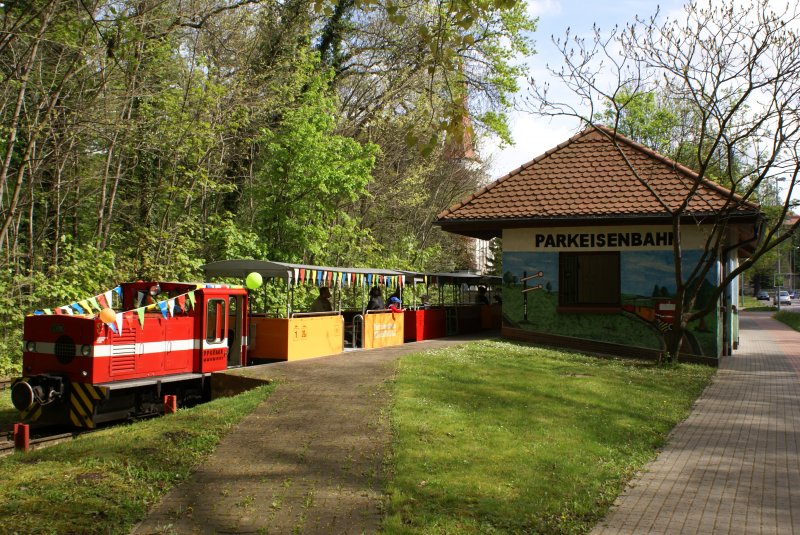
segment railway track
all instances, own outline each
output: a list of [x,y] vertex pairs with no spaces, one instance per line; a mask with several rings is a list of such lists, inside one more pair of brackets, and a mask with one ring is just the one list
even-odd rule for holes
[[[40,432],[32,435],[29,441],[29,445],[30,451],[43,448],[60,443],[75,439],[79,436],[86,433],[88,431],[81,431],[79,432],[74,432],[51,434],[47,434]],[[8,455],[15,452],[15,446],[12,433],[8,433],[3,439],[0,439],[0,456]]]

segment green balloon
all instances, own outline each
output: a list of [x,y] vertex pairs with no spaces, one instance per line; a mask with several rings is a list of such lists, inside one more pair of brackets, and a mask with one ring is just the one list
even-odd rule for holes
[[246,278],[245,283],[246,287],[251,290],[255,290],[261,286],[263,282],[262,276],[258,272],[253,272],[248,274]]

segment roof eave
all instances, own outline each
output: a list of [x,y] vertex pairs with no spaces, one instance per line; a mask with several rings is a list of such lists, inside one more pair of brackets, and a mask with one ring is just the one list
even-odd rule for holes
[[[490,239],[501,235],[503,229],[520,228],[538,228],[555,227],[611,225],[662,224],[672,224],[672,217],[665,214],[633,214],[627,215],[618,214],[614,215],[590,216],[570,216],[475,219],[439,219],[433,223],[446,231],[466,236],[482,239]],[[759,212],[726,214],[728,221],[737,224],[756,224],[762,216]],[[718,219],[719,214],[708,213],[687,215],[682,218],[682,222],[691,222],[697,224],[709,223]]]

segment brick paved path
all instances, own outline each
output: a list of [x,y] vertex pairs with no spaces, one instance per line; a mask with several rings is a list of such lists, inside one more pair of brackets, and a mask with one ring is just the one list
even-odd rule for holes
[[337,356],[247,368],[245,374],[276,379],[281,382],[274,393],[221,442],[214,455],[198,468],[188,481],[172,490],[133,532],[137,534],[167,533],[190,534],[232,533],[241,534],[349,534],[374,533],[380,528],[382,463],[389,443],[386,382],[394,371],[393,363],[400,355],[462,343],[466,339],[448,338],[377,350],[352,352]]
[[593,530],[592,535],[625,534],[781,534],[800,533],[800,382],[800,334],[765,315],[744,313],[741,317],[741,349],[723,361],[713,383],[706,389],[689,418],[674,429],[662,453],[617,501],[609,516]]

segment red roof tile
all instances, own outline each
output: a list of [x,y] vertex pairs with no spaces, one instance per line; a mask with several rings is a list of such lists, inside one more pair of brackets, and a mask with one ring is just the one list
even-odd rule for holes
[[757,214],[758,206],[735,197],[735,203],[726,205],[731,197],[730,191],[708,180],[700,180],[695,172],[617,133],[615,145],[613,131],[604,127],[590,127],[570,139],[478,191],[464,200],[439,214],[437,222],[446,228],[448,223],[494,220],[523,220],[549,218],[573,219],[666,216],[684,201],[693,185],[700,181],[697,192],[691,199],[685,212],[692,215],[713,215],[724,209],[743,214]]

